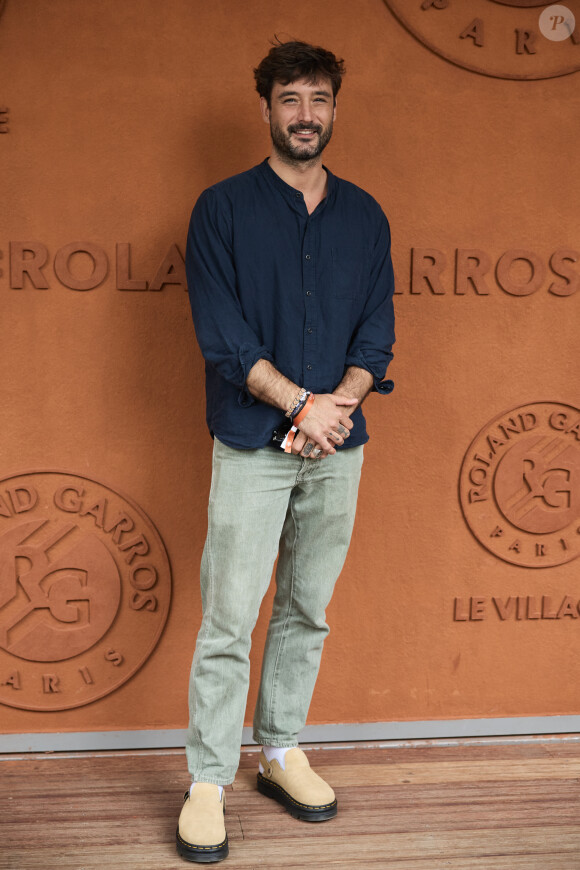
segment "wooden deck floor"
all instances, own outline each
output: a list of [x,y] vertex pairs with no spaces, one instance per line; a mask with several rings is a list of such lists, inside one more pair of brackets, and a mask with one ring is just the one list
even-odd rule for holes
[[[310,762],[336,788],[340,814],[328,823],[310,824],[297,821],[255,790],[256,752],[244,750],[236,783],[229,788],[227,822],[231,856],[221,865],[226,870],[296,870],[330,868],[353,870],[360,867],[415,870],[580,870],[580,738],[515,741],[463,741],[455,745],[425,742],[397,746],[367,744],[350,747],[319,746],[309,751]],[[182,750],[167,751],[0,756],[0,869],[5,870],[171,870],[191,866],[176,856],[173,838],[182,795],[188,783]]]

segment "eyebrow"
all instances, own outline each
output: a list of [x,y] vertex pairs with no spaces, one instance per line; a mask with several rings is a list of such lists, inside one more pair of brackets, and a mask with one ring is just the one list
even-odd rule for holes
[[[277,96],[280,98],[287,96],[299,96],[299,92],[295,90],[284,90]],[[313,95],[315,95],[331,97],[332,95],[330,91],[325,89],[320,89],[313,92]]]

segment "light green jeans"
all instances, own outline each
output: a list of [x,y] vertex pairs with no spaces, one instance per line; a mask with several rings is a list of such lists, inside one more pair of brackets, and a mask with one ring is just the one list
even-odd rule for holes
[[208,516],[208,533],[200,567],[203,616],[192,665],[189,691],[190,721],[186,749],[189,770],[194,780],[225,785],[232,783],[239,763],[242,730],[248,691],[251,637],[277,554],[276,593],[265,646],[259,694],[254,717],[254,739],[261,744],[284,747],[296,745],[298,733],[304,726],[319,668],[324,639],[329,631],[324,614],[347,554],[353,526],[364,447],[348,448],[322,460],[304,459],[269,447],[253,450],[233,450],[215,439]]

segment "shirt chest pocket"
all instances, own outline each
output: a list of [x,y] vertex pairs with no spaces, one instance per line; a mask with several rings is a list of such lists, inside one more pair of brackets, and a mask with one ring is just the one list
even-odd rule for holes
[[331,260],[332,294],[335,298],[354,299],[362,295],[368,279],[368,265],[369,257],[368,248],[361,246],[352,246],[346,245],[342,247],[335,247],[331,249]]

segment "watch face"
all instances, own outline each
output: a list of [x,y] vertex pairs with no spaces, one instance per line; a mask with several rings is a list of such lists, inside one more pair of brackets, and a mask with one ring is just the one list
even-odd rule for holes
[[525,0],[449,0],[385,0],[387,6],[406,29],[429,49],[451,63],[480,74],[507,79],[532,80],[556,77],[570,74],[580,70],[580,0],[570,0],[564,5]]

